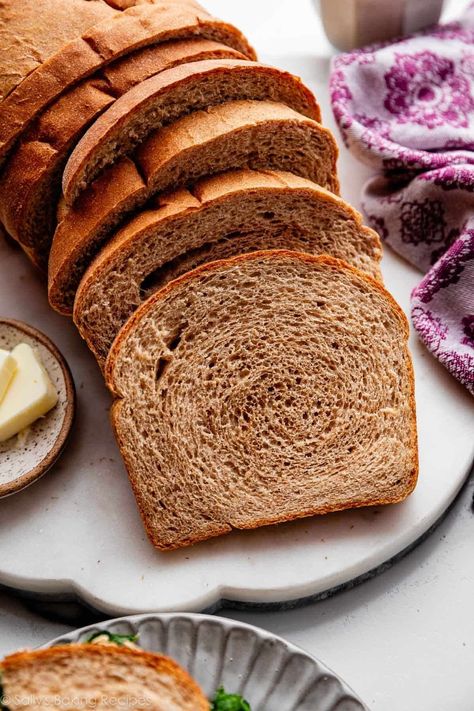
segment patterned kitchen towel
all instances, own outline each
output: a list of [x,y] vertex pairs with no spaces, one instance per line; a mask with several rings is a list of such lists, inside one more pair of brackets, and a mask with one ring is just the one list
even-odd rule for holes
[[394,42],[375,45],[337,56],[333,62],[330,84],[332,107],[345,144],[353,154],[379,172],[363,188],[362,203],[369,222],[389,245],[426,274],[411,296],[411,312],[413,323],[421,339],[446,368],[474,394],[474,2],[458,22],[437,26]]

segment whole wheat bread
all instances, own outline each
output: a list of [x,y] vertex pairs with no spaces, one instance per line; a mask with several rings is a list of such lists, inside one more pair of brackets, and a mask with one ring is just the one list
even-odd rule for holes
[[[242,34],[236,28],[212,17],[205,11],[184,3],[165,2],[140,4],[121,11],[114,9],[100,0],[82,0],[89,9],[99,5],[107,17],[85,29],[77,23],[77,29],[84,31],[48,57],[37,55],[39,63],[4,98],[0,106],[0,161],[4,159],[16,140],[36,116],[67,89],[117,58],[145,46],[167,40],[188,38],[194,35],[217,41],[234,48],[251,59],[255,59],[255,53]],[[48,14],[42,12],[43,7],[62,8],[59,13],[61,25],[68,26],[63,13],[71,14],[71,5],[63,0],[18,0],[18,3],[2,3],[9,8],[26,2],[31,11],[28,15],[29,28],[49,35],[50,23],[54,33],[57,22]],[[18,13],[18,20],[16,24],[10,22],[11,17],[5,16],[4,20],[10,32],[21,38],[21,13]],[[14,66],[7,55],[2,71],[4,87],[9,86],[4,76],[19,70],[9,68]],[[33,38],[28,38],[29,45],[35,42]],[[75,23],[73,35],[77,35]]]
[[116,397],[111,414],[117,439],[148,535],[155,546],[163,550],[177,548],[238,529],[245,529],[348,508],[395,503],[405,499],[415,486],[418,466],[412,366],[407,346],[408,325],[404,314],[381,284],[337,259],[270,250],[211,263],[189,272],[155,294],[130,318],[115,341],[106,364],[107,383]]
[[0,176],[0,219],[10,234],[24,247],[37,266],[46,270],[50,246],[56,225],[57,204],[60,196],[62,172],[70,152],[91,122],[119,96],[141,81],[159,72],[182,63],[209,59],[228,58],[245,59],[243,55],[231,48],[209,40],[195,39],[170,41],[148,47],[126,56],[107,66],[100,72],[69,90],[36,119],[20,140],[6,163]]
[[282,172],[255,172],[242,170],[224,174],[198,182],[192,190],[164,196],[161,208],[143,212],[120,230],[91,264],[79,286],[74,307],[74,320],[83,338],[102,364],[119,329],[138,306],[154,291],[201,263],[262,249],[288,248],[315,254],[326,253],[345,260],[375,275],[379,276],[380,242],[376,233],[362,225],[360,215],[341,199],[307,180]]
[[180,66],[166,71],[143,82],[118,99],[89,129],[75,148],[65,168],[63,179],[63,192],[67,205],[73,205],[79,194],[88,187],[104,168],[118,161],[120,157],[129,154],[154,131],[194,111],[208,108],[213,105],[239,99],[272,100],[286,104],[300,113],[316,121],[320,121],[320,110],[314,97],[299,79],[290,74],[265,65],[252,62],[235,60],[211,60]]
[[288,171],[311,180],[337,194],[339,188],[336,172],[337,149],[332,133],[316,122],[301,115],[284,105],[273,102],[243,100],[219,104],[204,111],[195,112],[158,131],[141,145],[133,161],[124,159],[105,171],[90,188],[83,192],[72,208],[63,207],[51,257],[51,281],[58,270],[64,271],[64,261],[73,262],[77,272],[83,255],[90,255],[92,250],[96,251],[114,229],[155,194],[189,184],[199,178],[232,168],[275,169]]
[[22,709],[78,709],[91,708],[103,710],[113,707],[124,709],[139,709],[148,708],[154,711],[209,711],[209,703],[194,680],[174,661],[161,655],[122,647],[80,644],[69,644],[40,650],[20,652],[6,657],[0,665],[2,674],[3,700],[8,709],[15,711]]

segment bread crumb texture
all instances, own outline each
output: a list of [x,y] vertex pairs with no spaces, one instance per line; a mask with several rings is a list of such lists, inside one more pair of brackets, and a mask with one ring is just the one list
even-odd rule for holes
[[109,385],[119,397],[112,414],[116,433],[145,524],[153,544],[163,549],[179,547],[238,528],[249,528],[347,508],[399,502],[413,490],[418,472],[412,366],[407,348],[408,327],[404,314],[379,283],[338,260],[282,251],[256,253],[206,265],[176,280],[149,299],[127,323],[116,340],[106,364]]
[[[289,249],[319,254],[326,253],[344,260],[375,276],[379,276],[380,244],[377,234],[362,225],[360,216],[345,202],[311,182],[285,172],[241,170],[228,172],[198,182],[190,192],[185,190],[160,197],[160,207],[139,214],[120,230],[91,264],[80,285],[76,298],[74,316],[76,325],[101,364],[104,360],[119,329],[138,306],[149,296],[170,281],[204,263],[265,249]],[[80,270],[80,260],[76,260],[75,267]]]
[[1,666],[4,704],[12,711],[27,708],[42,709],[65,708],[76,709],[88,708],[101,709],[113,708],[138,709],[148,708],[152,711],[209,711],[209,703],[196,683],[177,663],[167,657],[158,654],[114,646],[70,644],[31,652],[20,652],[6,657]]

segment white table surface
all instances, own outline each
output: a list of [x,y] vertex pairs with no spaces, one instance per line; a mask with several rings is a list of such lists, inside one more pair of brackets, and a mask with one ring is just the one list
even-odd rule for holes
[[[473,553],[474,515],[471,510],[474,482],[473,476],[446,519],[426,541],[400,562],[380,576],[338,596],[297,610],[271,613],[225,611],[221,614],[261,626],[285,637],[319,657],[342,676],[362,697],[373,711],[471,711],[474,707],[474,557]],[[315,91],[321,104],[325,124],[335,127],[328,106],[327,81],[331,49],[324,37],[318,18],[309,0],[208,0],[203,3],[217,15],[237,24],[254,43],[262,59],[299,74]],[[39,645],[69,629],[66,625],[50,622],[27,610],[21,602],[6,594],[0,594],[0,656],[22,647]],[[361,184],[368,173],[341,148],[340,171],[344,196],[356,205]],[[467,0],[450,0],[444,17],[453,17],[467,5]]]

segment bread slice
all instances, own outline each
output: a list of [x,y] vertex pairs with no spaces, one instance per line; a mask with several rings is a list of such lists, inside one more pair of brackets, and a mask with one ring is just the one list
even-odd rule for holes
[[330,131],[311,119],[305,117],[284,105],[273,102],[241,100],[217,105],[205,111],[195,112],[158,131],[142,144],[133,160],[124,159],[105,170],[90,188],[83,192],[72,208],[62,208],[60,221],[56,231],[50,265],[51,282],[56,271],[64,271],[64,261],[73,262],[75,271],[79,271],[84,254],[90,257],[126,217],[135,212],[155,194],[187,185],[204,176],[209,176],[224,170],[246,167],[254,169],[276,169],[288,171],[307,178],[336,193],[340,190],[336,174],[337,146]]
[[7,162],[0,177],[0,219],[8,231],[28,252],[37,266],[46,271],[50,246],[56,223],[57,204],[61,193],[61,177],[68,155],[90,123],[118,97],[143,80],[166,69],[188,62],[223,58],[246,59],[243,55],[231,48],[213,41],[198,38],[170,41],[139,50],[107,66],[100,72],[65,93],[41,115],[36,120],[25,133]]
[[196,683],[180,666],[170,659],[161,655],[130,649],[125,647],[79,644],[70,644],[32,651],[20,652],[6,657],[1,664],[4,703],[10,711],[15,711],[26,708],[43,709],[59,708],[64,709],[109,709],[113,706],[123,709],[149,708],[155,711],[209,711],[209,703]]
[[265,65],[246,61],[230,60],[210,60],[181,66],[166,71],[141,83],[119,99],[92,125],[75,148],[65,168],[63,179],[63,192],[67,205],[73,205],[78,196],[101,172],[104,168],[118,161],[121,157],[129,154],[154,131],[192,112],[225,102],[240,99],[271,100],[283,103],[309,118],[320,121],[320,110],[312,93],[293,75]]
[[[0,105],[0,161],[4,159],[16,140],[36,116],[67,89],[117,58],[148,45],[167,40],[188,38],[195,35],[216,41],[234,48],[251,59],[255,59],[255,53],[241,32],[232,26],[214,18],[203,10],[196,9],[189,4],[164,1],[159,3],[141,4],[121,11],[115,10],[100,0],[85,0],[85,5],[92,7],[99,4],[104,7],[108,18],[95,24],[44,60],[19,83],[4,99]],[[25,0],[33,9],[28,18],[40,32],[48,33],[51,16],[41,14],[44,0]],[[61,22],[66,22],[63,16],[65,7],[71,13],[71,3],[63,0],[48,0],[49,4],[63,6]],[[51,22],[54,31],[56,23]],[[8,3],[9,7],[17,3]],[[36,16],[34,10],[36,4]]]
[[214,262],[183,275],[149,298],[127,322],[114,343],[106,363],[106,382],[116,397],[111,414],[115,433],[148,535],[155,546],[163,550],[181,547],[237,529],[247,529],[348,508],[395,503],[404,500],[415,486],[417,475],[417,440],[412,365],[407,347],[408,329],[406,317],[380,283],[337,259],[285,251],[266,251]]
[[341,199],[311,182],[288,173],[237,171],[199,182],[192,190],[164,197],[159,209],[143,212],[121,229],[91,264],[79,286],[74,307],[74,320],[81,334],[98,360],[102,364],[116,335],[126,320],[149,295],[170,281],[202,263],[262,249],[288,248],[315,254],[327,253],[356,265],[374,276],[379,276],[380,243],[377,234],[362,225],[360,215]]

